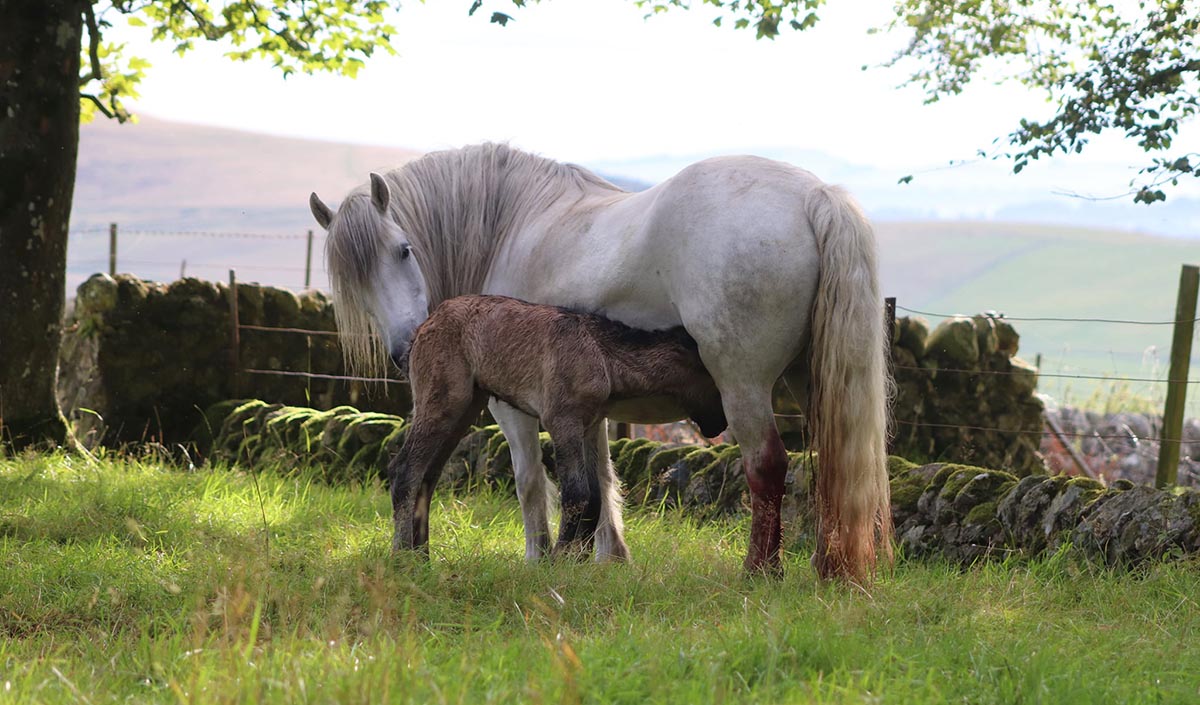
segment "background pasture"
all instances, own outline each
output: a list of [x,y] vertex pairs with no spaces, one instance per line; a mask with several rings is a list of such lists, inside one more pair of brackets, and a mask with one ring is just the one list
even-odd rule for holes
[[[366,179],[368,171],[392,168],[420,154],[416,151],[285,138],[150,119],[130,127],[101,121],[83,126],[68,264],[68,294],[91,274],[108,269],[109,222],[120,223],[118,270],[156,281],[171,281],[183,274],[225,282],[229,268],[237,269],[241,280],[299,289],[305,282],[307,231],[315,231],[311,281],[318,288],[328,287],[322,254],[323,234],[307,210],[307,196],[314,189],[333,201]],[[969,314],[995,309],[1016,317],[1114,318],[1161,321],[1173,318],[1179,264],[1196,261],[1196,239],[1159,237],[1139,232],[987,220],[934,220],[928,195],[914,197],[907,210],[893,208],[879,189],[880,174],[851,168],[819,152],[779,154],[832,180],[847,183],[874,217],[880,245],[883,292],[910,310]],[[1067,322],[1021,322],[1021,355],[1031,362],[1041,352],[1044,372],[1165,379],[1171,327]],[[1043,377],[1039,389],[1061,400],[1098,406],[1136,396],[1141,406],[1160,409],[1165,387],[1159,384],[1120,385],[1098,380],[1062,380]],[[647,176],[620,182],[629,189],[643,188],[682,165],[676,159],[600,163],[601,174],[614,179],[631,173]],[[1153,209],[1139,206],[1150,224],[1163,207],[1173,209],[1172,233],[1184,230],[1193,202],[1185,197]],[[962,185],[977,198],[990,193],[999,200],[1028,197],[993,193],[1004,186]],[[1006,218],[1047,217],[1038,210],[1008,209]],[[1200,416],[1200,394],[1193,393],[1187,416]],[[1112,204],[1098,203],[1079,210],[1104,212]],[[1200,345],[1195,345],[1193,369],[1200,369]],[[966,197],[961,192],[932,190],[953,195],[953,204]],[[1070,170],[1055,177],[1070,183]]]

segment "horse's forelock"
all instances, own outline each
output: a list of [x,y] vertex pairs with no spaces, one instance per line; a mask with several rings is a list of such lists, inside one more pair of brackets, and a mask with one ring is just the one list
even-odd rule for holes
[[385,371],[385,356],[375,323],[370,314],[371,294],[377,261],[386,244],[386,234],[380,226],[367,192],[355,189],[341,204],[329,230],[326,242],[326,258],[333,298],[336,322],[346,368],[352,372],[370,376],[382,376]]

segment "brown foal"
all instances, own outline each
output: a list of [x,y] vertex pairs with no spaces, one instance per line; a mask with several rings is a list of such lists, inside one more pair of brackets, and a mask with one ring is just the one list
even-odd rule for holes
[[691,417],[706,436],[716,436],[727,427],[719,392],[700,359],[695,341],[681,328],[657,331],[641,331],[596,315],[525,302],[503,296],[466,296],[444,301],[418,329],[407,361],[415,403],[405,443],[389,464],[395,530],[393,548],[427,550],[430,499],[444,463],[491,396],[539,418],[553,440],[561,498],[561,521],[555,555],[590,552],[600,513],[599,463],[606,463],[589,440],[610,412],[632,402],[659,421]]

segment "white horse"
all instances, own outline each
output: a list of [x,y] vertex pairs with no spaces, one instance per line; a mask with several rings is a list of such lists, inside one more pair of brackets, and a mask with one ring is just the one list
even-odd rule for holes
[[[643,193],[627,193],[582,168],[545,159],[498,143],[428,154],[353,190],[333,213],[314,193],[309,200],[314,217],[328,232],[326,251],[339,328],[351,368],[377,372],[386,357],[403,362],[418,326],[440,301],[463,294],[486,293],[592,311],[638,328],[659,329],[682,325],[697,342],[702,360],[719,387],[730,428],[740,446],[751,498],[752,524],[746,568],[753,571],[778,571],[781,536],[780,509],[788,460],[772,414],[772,386],[783,374],[807,391],[811,442],[818,454],[815,489],[819,526],[814,564],[822,578],[870,579],[880,547],[890,559],[891,519],[885,445],[888,424],[883,305],[878,283],[874,237],[868,221],[848,194],[793,166],[756,157],[726,157],[702,161]],[[489,406],[509,442],[525,526],[527,558],[537,559],[550,549],[548,480],[541,462],[537,419],[494,399]],[[595,542],[597,560],[626,559],[619,483],[609,462],[601,467],[602,509]],[[633,400],[612,412],[614,418],[650,424],[678,418],[678,410]],[[601,457],[608,458],[607,434],[601,423],[593,440]]]

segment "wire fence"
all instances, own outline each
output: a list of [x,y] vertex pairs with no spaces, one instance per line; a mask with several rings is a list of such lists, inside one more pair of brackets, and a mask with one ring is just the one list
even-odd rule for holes
[[[76,284],[83,271],[107,271],[112,277],[119,271],[130,271],[156,279],[179,278],[198,273],[216,277],[228,269],[247,270],[271,284],[296,287],[327,289],[324,269],[320,262],[313,262],[313,242],[324,239],[324,232],[311,230],[291,232],[222,231],[198,229],[140,228],[122,228],[113,222],[106,227],[85,226],[72,229],[67,261],[68,279]],[[226,241],[236,240],[269,243],[266,252],[260,247],[214,249],[212,244],[201,244],[209,240]],[[197,241],[197,246],[189,247],[176,244],[180,241]],[[280,247],[285,243],[297,243],[298,247]],[[159,246],[169,242],[169,247]]]
[[[1131,441],[1135,443],[1186,443],[1190,439],[1150,435],[1139,436],[1130,430],[1120,433],[1078,432],[1066,431],[1045,426],[1040,431],[975,425],[938,423],[926,420],[915,421],[895,418],[895,424],[905,426],[946,429],[1046,438],[1111,441]],[[396,379],[347,375],[338,375],[286,370],[243,369],[247,374],[268,375],[351,382],[402,385],[406,383]],[[945,374],[974,376],[983,375],[1029,375],[1028,371],[983,370],[975,369],[935,368],[907,365],[894,365],[893,369],[932,375]],[[1129,377],[1103,377],[1084,375],[1059,375],[1037,372],[1039,377],[1047,377],[1169,384],[1173,382],[1189,385],[1200,385],[1200,380],[1181,380]],[[295,334],[310,336],[338,336],[336,331],[238,324],[240,330]],[[775,413],[776,418],[785,419],[804,420],[805,416],[800,414]],[[1112,319],[1072,319],[1078,322],[1109,323]],[[910,310],[898,305],[897,310]],[[1086,474],[1093,474],[1082,468]]]
[[[107,232],[109,236],[108,257],[68,258],[68,268],[108,264],[110,273],[115,273],[118,263],[126,266],[172,268],[178,264],[181,278],[189,267],[227,269],[236,264],[234,268],[269,274],[284,274],[290,280],[297,272],[304,272],[304,287],[312,286],[312,253],[314,238],[323,236],[310,230],[303,233],[189,230],[137,228],[119,230],[120,235],[138,238],[248,240],[304,242],[304,266],[285,264],[279,261],[223,263],[182,259],[178,262],[152,258],[117,259],[118,228],[114,223],[108,227],[86,227],[72,232],[81,236]],[[1152,377],[1091,370],[1078,370],[1053,372],[1043,369],[1040,353],[1036,373],[1039,379],[1148,385],[1189,389],[1200,385],[1200,380],[1181,376]],[[989,316],[1001,321],[1027,323],[1067,323],[1087,326],[1100,325],[1116,325],[1158,327],[1194,326],[1200,318],[1189,316],[1171,320],[1103,317],[1079,317],[1044,315],[1013,315],[988,311]],[[896,424],[981,432],[1025,435],[1056,436],[1060,439],[1128,440],[1130,434],[1079,433],[1047,428],[1034,431],[920,421],[897,420]],[[243,373],[367,384],[399,385],[404,382],[389,378],[328,374],[309,371],[285,370],[241,369]],[[910,374],[992,376],[1028,375],[1029,371],[938,368],[897,364],[892,369]],[[338,336],[334,331],[238,324],[238,330],[281,333],[309,336]],[[893,311],[939,319],[956,318],[958,314],[930,311],[895,304]],[[1102,355],[1146,358],[1146,351],[1090,351]],[[1168,444],[1186,442],[1183,438],[1143,436],[1140,441]],[[779,418],[795,418],[795,415],[779,414]]]
[[[1192,318],[1164,321],[1160,320],[1154,321],[1102,318],[1086,318],[1035,316],[1025,317],[1012,316],[1002,313],[996,313],[994,317],[999,320],[1023,322],[1060,322],[1106,324],[1120,324],[1150,326],[1174,326],[1181,323],[1193,323],[1200,322],[1200,318]],[[897,309],[911,314],[941,318],[953,318],[962,314],[937,313],[913,309],[897,305]]]

